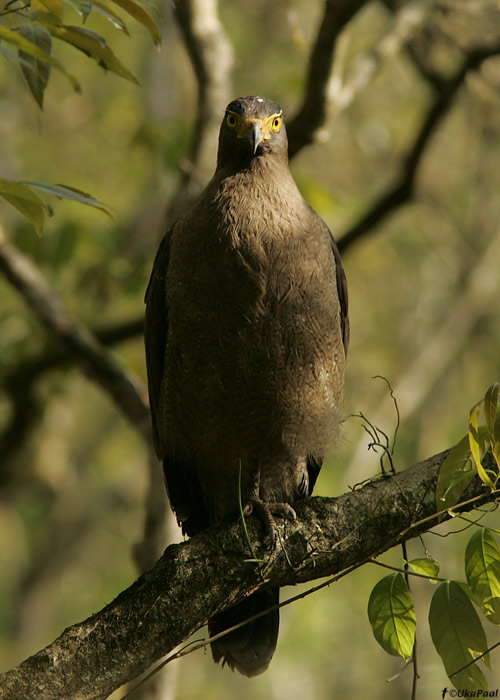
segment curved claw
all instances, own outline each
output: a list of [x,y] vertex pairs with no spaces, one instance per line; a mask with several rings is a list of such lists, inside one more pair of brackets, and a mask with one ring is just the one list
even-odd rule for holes
[[280,517],[294,521],[298,520],[297,519],[296,513],[292,506],[288,503],[268,503],[271,513]]
[[287,503],[267,502],[257,498],[253,498],[246,503],[243,509],[244,516],[248,516],[254,511],[264,525],[265,529],[271,540],[272,547],[274,548],[276,541],[276,524],[273,515],[296,521],[296,514],[291,505]]

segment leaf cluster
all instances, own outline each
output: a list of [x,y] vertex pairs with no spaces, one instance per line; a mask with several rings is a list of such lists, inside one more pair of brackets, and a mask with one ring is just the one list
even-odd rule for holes
[[[138,85],[140,81],[125,66],[115,54],[103,36],[85,26],[72,25],[66,23],[65,16],[69,8],[75,9],[84,25],[92,12],[106,18],[116,29],[129,35],[128,26],[113,7],[117,6],[149,31],[155,44],[159,47],[161,39],[158,25],[151,15],[136,0],[112,0],[107,5],[99,0],[66,0],[66,4],[58,0],[33,0],[27,5],[20,5],[18,0],[11,0],[0,11],[0,52],[18,64],[24,77],[27,89],[41,111],[52,68],[59,71],[69,80],[74,90],[80,92],[81,88],[78,80],[53,53],[53,40],[60,40],[82,52],[104,69]],[[16,208],[35,228],[40,235],[47,215],[52,215],[52,208],[41,198],[39,193],[79,202],[96,208],[109,214],[107,206],[90,195],[72,187],[38,182],[17,182],[0,178],[0,197]],[[5,26],[6,21],[12,26]],[[154,5],[146,3],[155,9]]]
[[[483,399],[474,405],[469,414],[468,432],[451,451],[441,468],[436,491],[438,510],[449,509],[453,507],[476,474],[490,491],[494,491],[498,482],[500,465],[500,412],[499,407],[500,383],[495,383],[488,388]],[[483,468],[482,459],[489,449],[497,465],[496,471]],[[485,419],[485,424],[479,425],[479,417],[482,408]]]
[[[432,583],[440,583],[432,597],[428,617],[432,641],[443,662],[447,675],[458,690],[487,692],[487,679],[476,661],[480,660],[490,669],[489,650],[481,616],[495,625],[500,625],[500,548],[494,534],[496,530],[479,527],[471,537],[466,547],[464,560],[466,582],[439,578],[439,563],[430,557],[405,562],[406,576],[400,571],[386,576],[377,583],[371,593],[368,605],[368,616],[375,638],[386,652],[408,660],[412,659],[415,647],[416,617],[414,602],[407,582],[409,568],[415,576],[426,578]],[[437,510],[447,512],[452,516],[460,517],[452,510],[475,475],[494,493],[497,486],[500,449],[500,415],[499,404],[500,384],[496,383],[488,388],[483,399],[473,406],[469,415],[468,432],[451,451],[441,467],[436,493]],[[490,449],[498,470],[486,469],[482,463],[484,456]],[[479,426],[479,416],[482,408],[486,423]]]
[[[0,24],[0,51],[18,63],[26,80],[27,87],[40,109],[43,109],[43,100],[52,67],[66,76],[75,90],[80,91],[80,85],[77,79],[69,73],[63,63],[53,56],[53,39],[62,41],[85,54],[104,69],[139,85],[139,80],[129,71],[115,54],[104,37],[87,27],[65,23],[65,16],[67,9],[61,0],[32,0],[30,4],[17,7],[18,0],[13,0],[0,11],[0,20],[7,15],[12,27],[7,27]],[[66,4],[76,10],[83,26],[92,12],[104,16],[116,29],[130,35],[127,25],[114,8],[116,5],[136,21],[148,29],[156,45],[160,45],[161,38],[157,23],[142,6],[133,0],[111,0],[111,4],[105,4],[98,0],[66,0]],[[11,51],[4,44],[12,46],[15,52]]]
[[0,196],[14,207],[32,223],[38,234],[41,234],[45,220],[46,215],[52,216],[52,207],[36,192],[60,199],[73,201],[93,207],[110,215],[108,206],[91,195],[69,186],[30,181],[15,182],[10,180],[0,178]]
[[[449,579],[438,579],[439,563],[431,558],[411,560],[408,564],[418,576],[426,578],[432,583],[441,582],[432,596],[428,617],[432,641],[443,662],[447,675],[458,690],[487,691],[487,679],[476,661],[480,660],[491,669],[487,641],[480,614],[476,610],[476,605],[487,621],[500,626],[500,549],[493,530],[481,527],[470,538],[465,551],[465,568],[466,582]],[[378,582],[371,593],[368,605],[368,616],[375,638],[386,652],[407,660],[412,657],[415,642],[416,618],[414,602],[403,573],[397,572],[385,577]]]

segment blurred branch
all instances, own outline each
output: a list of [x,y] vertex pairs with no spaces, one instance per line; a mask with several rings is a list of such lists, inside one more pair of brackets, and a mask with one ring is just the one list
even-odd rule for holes
[[[25,447],[28,435],[43,414],[43,404],[39,397],[37,389],[39,380],[46,372],[73,364],[73,357],[68,348],[64,346],[49,349],[21,362],[2,378],[3,389],[10,401],[10,418],[0,437],[0,488],[4,487],[15,477],[19,477],[19,473],[11,464],[16,453]],[[143,316],[90,331],[103,346],[116,344],[143,334]]]
[[43,413],[43,408],[33,385],[29,380],[25,383],[24,379],[16,386],[12,385],[12,389],[7,388],[11,404],[11,414],[7,425],[0,437],[0,489],[3,489],[21,476],[14,466],[13,459],[20,449],[25,449],[27,442],[27,436],[40,419]]
[[394,390],[402,414],[405,420],[418,411],[425,399],[449,366],[454,356],[460,351],[468,337],[472,334],[479,321],[494,308],[499,297],[498,265],[494,261],[500,260],[500,226],[492,239],[468,270],[466,278],[461,281],[460,287],[453,304],[448,306],[443,319],[430,337],[413,363],[395,385]]
[[[427,24],[419,34],[410,38],[405,47],[406,52],[415,67],[423,78],[438,92],[443,88],[446,80],[435,68],[432,64],[427,44],[427,40],[431,34],[434,35],[439,31],[435,24],[431,27]],[[406,9],[405,5],[399,0],[381,0],[382,4],[394,15]],[[437,7],[435,0],[432,1],[431,6],[435,11]],[[413,10],[422,8],[412,8]]]
[[434,0],[419,0],[418,4],[410,3],[393,10],[393,22],[388,26],[384,35],[374,46],[356,56],[352,61],[352,66],[348,75],[344,75],[343,45],[347,42],[340,42],[328,87],[328,98],[330,105],[330,113],[334,114],[346,109],[361,92],[376,76],[382,67],[395,58],[402,50],[415,43],[419,37],[425,33],[430,16],[434,7]]
[[141,573],[153,566],[167,543],[173,540],[167,537],[166,528],[166,520],[170,513],[167,501],[167,494],[161,469],[151,443],[148,456],[148,484],[145,502],[145,510],[142,536],[141,540],[135,543],[132,552],[137,571]]
[[[68,348],[64,347],[52,348],[41,352],[36,356],[23,361],[16,366],[9,375],[3,378],[4,387],[10,393],[21,383],[34,382],[41,374],[54,369],[60,368],[72,363],[73,357]],[[121,322],[113,323],[105,327],[98,327],[90,330],[95,339],[104,346],[112,346],[142,335],[144,327],[144,319],[143,315]]]
[[68,564],[85,556],[88,552],[89,534],[100,520],[100,515],[128,505],[119,490],[103,489],[95,494],[90,503],[75,503],[77,496],[74,490],[66,488],[63,477],[52,493],[52,499],[44,505],[51,511],[47,522],[38,534],[36,545],[31,551],[29,560],[23,568],[10,603],[10,624],[13,637],[19,639],[27,636],[33,623],[33,598],[37,597],[44,585],[53,580],[61,580],[67,570]]
[[289,155],[292,159],[303,147],[313,142],[316,131],[324,124],[327,115],[328,93],[328,87],[336,43],[341,32],[356,13],[366,4],[368,0],[326,0],[322,18],[309,58],[303,100],[298,112],[287,124],[287,130],[289,145]]
[[[500,282],[498,278],[496,261],[500,259],[500,225],[495,235],[468,270],[466,278],[460,282],[460,290],[453,303],[445,306],[443,317],[438,320],[434,329],[429,333],[427,341],[410,365],[393,386],[393,391],[397,399],[398,409],[406,424],[419,411],[451,364],[454,358],[461,350],[483,317],[496,308],[496,301],[499,297]],[[346,479],[357,478],[360,467],[367,460],[366,440],[362,439],[353,453],[346,468]],[[382,425],[386,419],[386,396],[371,412],[371,421],[376,425]]]
[[88,376],[94,380],[114,401],[119,408],[148,441],[150,441],[150,423],[148,405],[144,389],[139,380],[121,368],[115,360],[102,346],[89,330],[72,319],[55,293],[49,286],[33,263],[7,239],[4,232],[0,227],[0,270],[6,278],[19,292],[38,318],[48,330],[68,351]]
[[388,216],[412,199],[414,195],[415,182],[418,168],[426,152],[432,137],[436,132],[443,119],[447,116],[462,85],[470,72],[478,69],[485,60],[500,53],[500,42],[492,45],[479,47],[471,50],[465,55],[460,66],[452,77],[446,80],[430,106],[412,146],[403,160],[399,173],[392,185],[378,198],[361,219],[343,234],[338,241],[339,251],[344,252],[351,245],[363,238],[368,234]]
[[177,0],[174,4],[174,12],[196,77],[198,93],[196,119],[189,153],[184,166],[184,173],[176,193],[172,199],[167,212],[167,220],[169,224],[188,208],[193,200],[200,192],[213,172],[221,117],[227,104],[231,100],[233,57],[232,47],[217,14],[217,0]]
[[[55,700],[60,698],[103,699],[119,686],[135,677],[202,626],[209,617],[260,588],[293,585],[326,576],[344,575],[387,550],[434,527],[438,522],[435,493],[439,468],[448,454],[447,450],[389,478],[379,480],[337,498],[312,498],[296,504],[298,521],[281,524],[277,547],[269,554],[257,519],[249,518],[248,528],[259,557],[265,560],[261,567],[247,561],[246,541],[239,524],[225,520],[187,542],[170,546],[154,566],[101,611],[86,620],[67,629],[57,640],[13,669],[0,675],[0,699]],[[483,483],[475,479],[454,511],[465,511],[496,499],[498,492],[486,492]],[[493,458],[488,454],[484,465],[493,467]],[[450,516],[446,510],[440,515],[445,520]]]

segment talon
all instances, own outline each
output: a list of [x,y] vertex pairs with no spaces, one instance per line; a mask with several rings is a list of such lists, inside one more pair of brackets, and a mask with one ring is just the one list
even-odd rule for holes
[[297,519],[296,512],[290,504],[286,503],[270,503],[269,506],[270,512],[275,515],[294,521],[298,520]]
[[244,515],[249,516],[253,511],[257,515],[263,524],[270,539],[272,548],[274,548],[276,543],[276,532],[277,534],[276,524],[273,515],[291,520],[296,522],[297,517],[295,511],[291,505],[287,503],[266,502],[258,498],[254,498],[245,504],[243,511]]
[[259,519],[263,524],[266,530],[266,534],[270,537],[273,549],[276,541],[275,525],[269,504],[257,498],[253,498],[245,504],[243,511],[244,515],[247,516],[254,512]]

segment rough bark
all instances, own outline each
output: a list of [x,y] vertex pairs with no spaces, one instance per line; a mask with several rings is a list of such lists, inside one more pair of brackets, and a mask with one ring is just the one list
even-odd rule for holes
[[[280,523],[278,543],[274,551],[270,552],[260,524],[255,518],[248,518],[248,529],[256,555],[264,560],[261,564],[249,562],[249,553],[240,522],[227,520],[183,543],[169,546],[158,562],[104,609],[84,621],[66,629],[57,640],[0,677],[0,700],[101,699],[142,672],[204,624],[210,616],[254,591],[265,586],[286,586],[336,574],[360,565],[394,546],[423,532],[437,524],[435,490],[439,468],[448,453],[444,451],[392,477],[373,482],[337,498],[313,498],[296,504],[297,521]],[[490,493],[477,478],[463,496],[461,510],[469,510],[498,496],[498,492]]]

